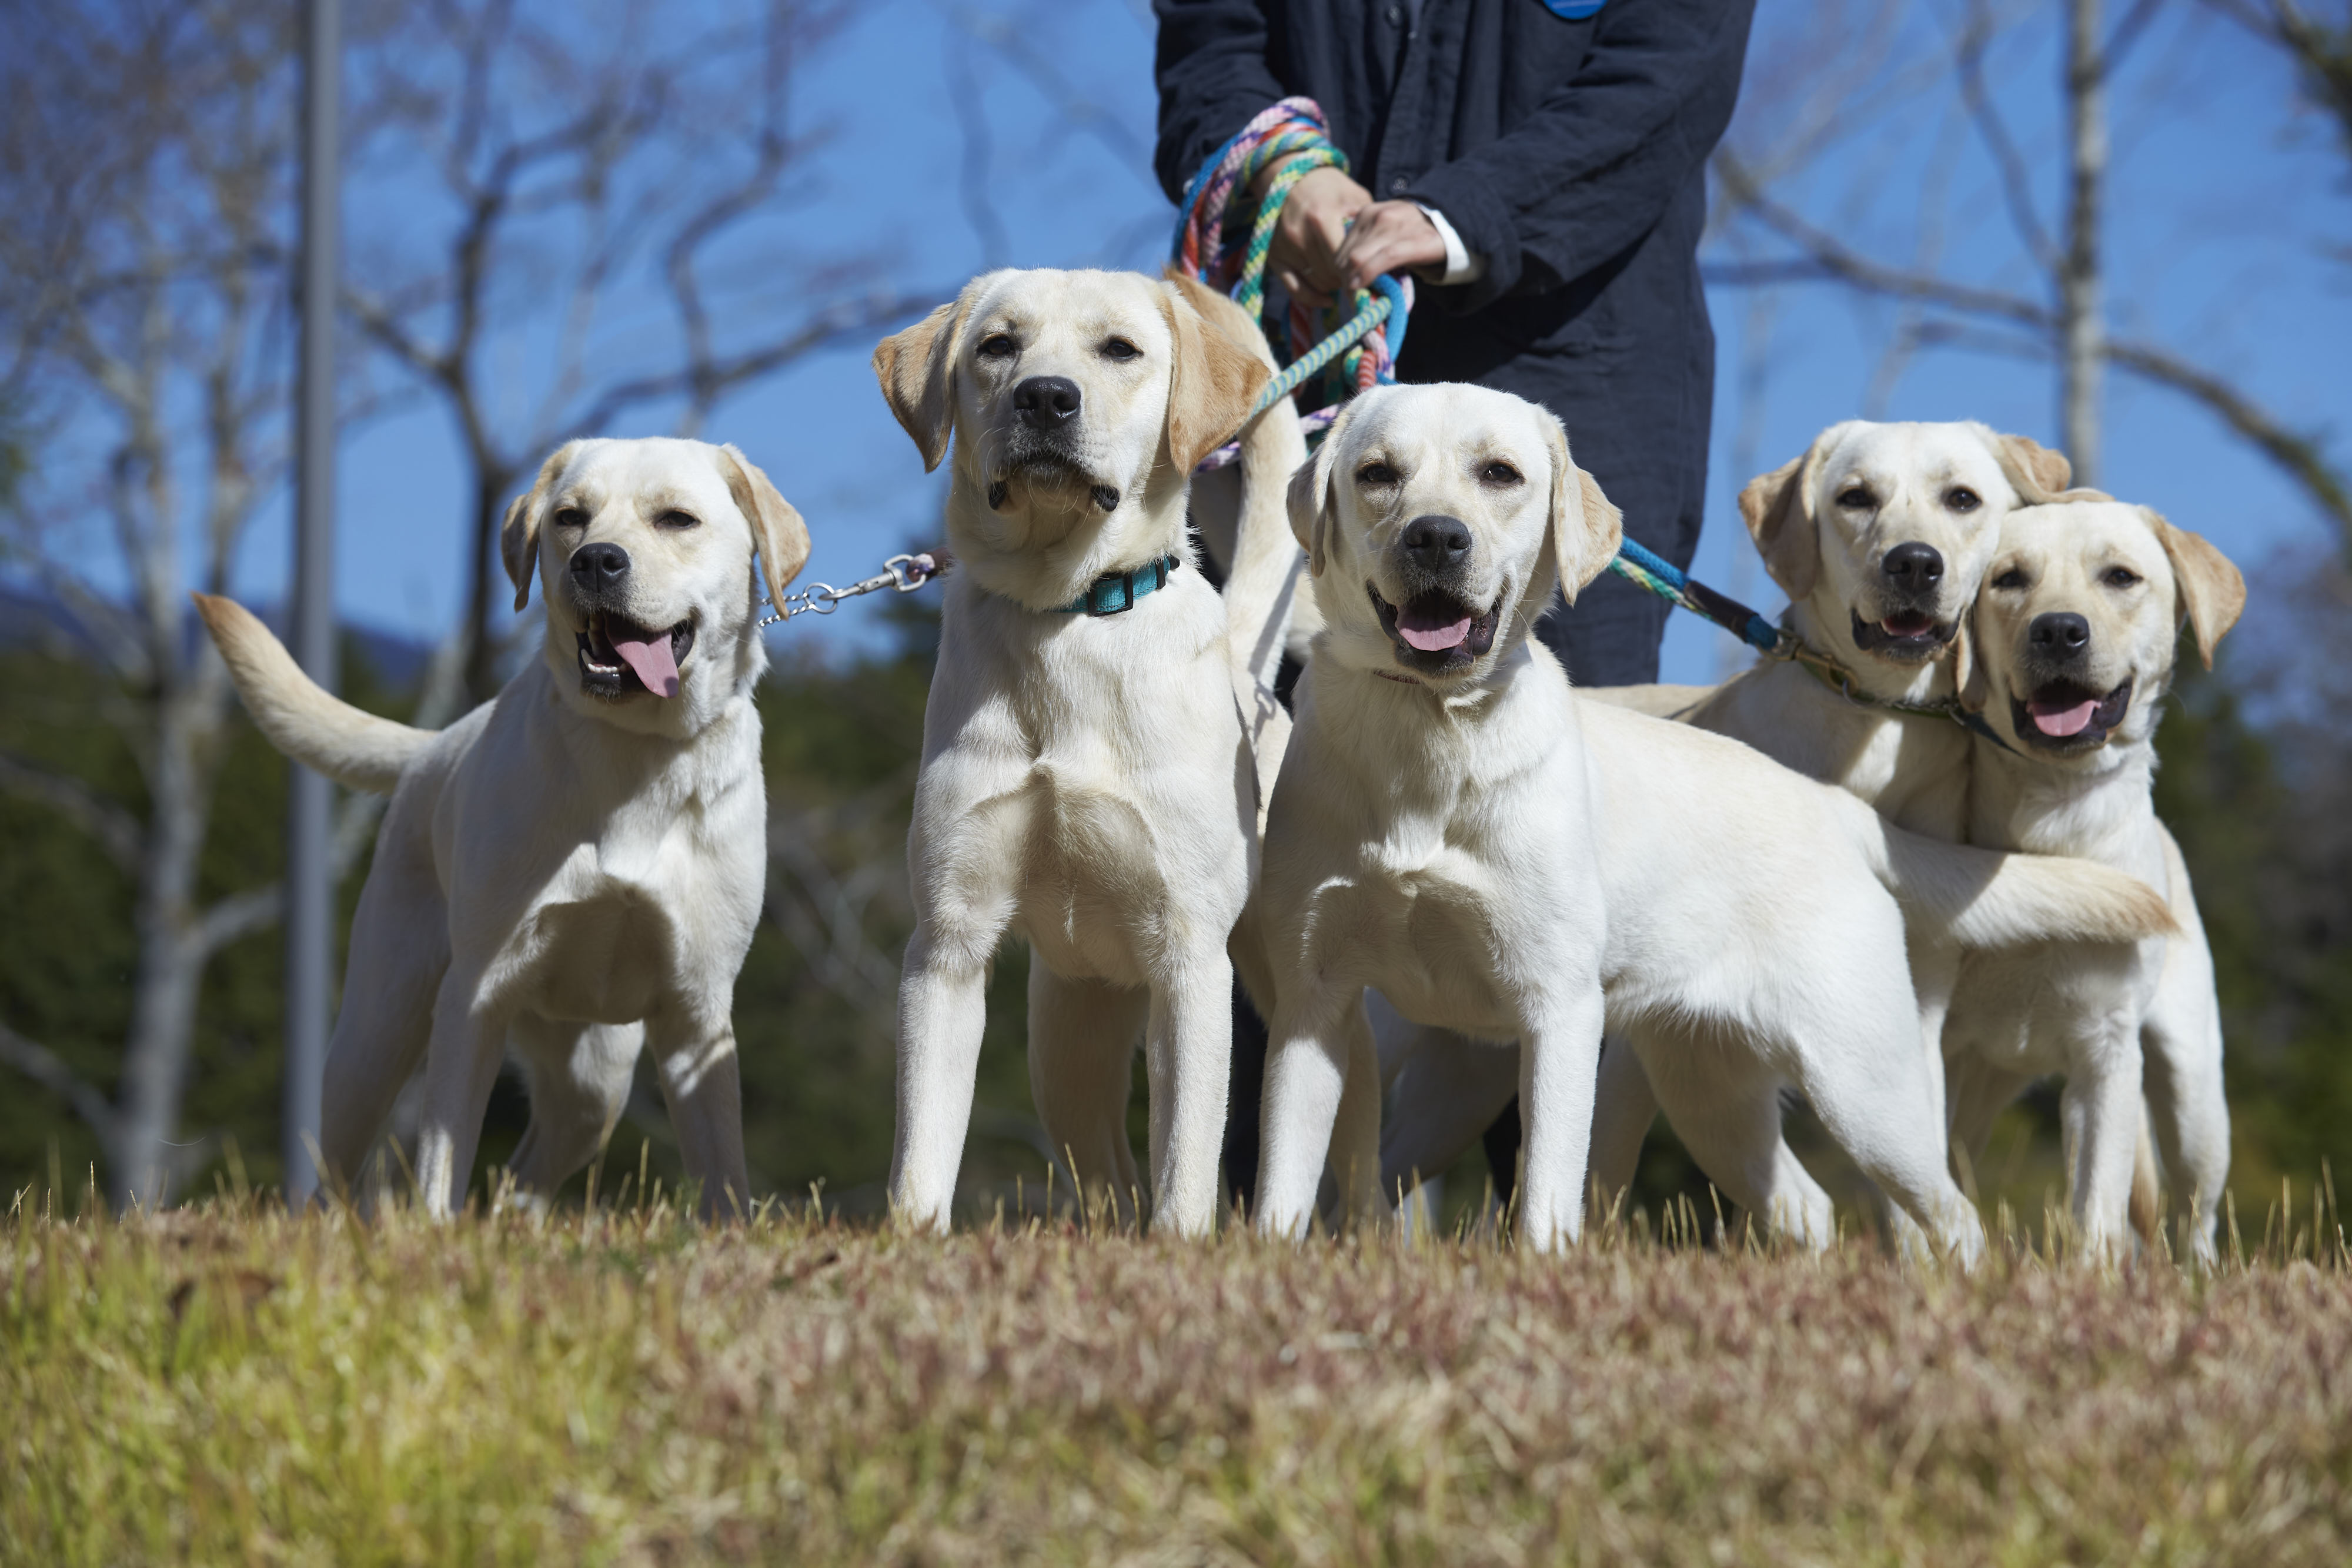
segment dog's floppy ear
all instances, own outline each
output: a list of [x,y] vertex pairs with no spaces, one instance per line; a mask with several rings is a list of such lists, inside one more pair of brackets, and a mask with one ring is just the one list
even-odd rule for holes
[[531,581],[535,572],[541,514],[545,497],[581,444],[576,441],[565,444],[545,460],[530,490],[512,499],[503,517],[500,532],[501,559],[515,591],[514,610],[519,612],[527,607]]
[[2004,474],[2025,505],[2049,504],[2070,488],[2072,478],[2071,463],[2063,452],[2043,446],[2028,437],[1994,432],[1979,426]]
[[1751,480],[1739,491],[1738,508],[1770,576],[1792,601],[1801,601],[1811,594],[1818,576],[1820,551],[1812,494],[1819,467],[1837,426],[1817,437],[1803,455]]
[[1352,406],[1343,406],[1318,449],[1294,472],[1286,491],[1287,513],[1294,536],[1307,557],[1309,577],[1319,578],[1326,568],[1330,533],[1336,525],[1332,469],[1352,413]]
[[921,451],[927,473],[936,469],[948,451],[953,423],[954,359],[966,313],[990,274],[969,282],[956,299],[937,308],[919,322],[882,340],[872,355],[872,365],[884,395],[894,414]]
[[1548,531],[1562,597],[1572,605],[1580,590],[1606,569],[1623,540],[1621,509],[1610,502],[1591,475],[1573,464],[1564,426],[1547,412],[1543,415],[1552,465]]
[[1245,313],[1225,298],[1171,267],[1167,272],[1161,304],[1171,328],[1173,349],[1165,434],[1171,463],[1188,476],[1197,464],[1238,432],[1273,373],[1246,339],[1236,339],[1235,331],[1255,331]]
[[2178,600],[2194,633],[2205,668],[2211,669],[2218,641],[2238,622],[2246,602],[2246,590],[2242,572],[2202,536],[2173,526],[2149,507],[2137,507],[2154,529],[2172,566]]
[[751,528],[771,603],[782,607],[786,589],[803,567],[811,550],[811,538],[801,514],[784,499],[761,469],[749,461],[731,443],[719,448],[720,471],[736,506]]
[[2030,438],[1995,432],[1977,422],[1969,422],[1996,459],[2003,474],[2020,497],[2021,505],[2032,506],[2084,501],[2101,502],[2114,498],[2098,489],[2073,486],[2071,463],[2062,451],[2042,446]]

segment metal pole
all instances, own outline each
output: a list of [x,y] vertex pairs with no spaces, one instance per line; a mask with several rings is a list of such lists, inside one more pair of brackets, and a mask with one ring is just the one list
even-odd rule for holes
[[[310,678],[331,692],[337,686],[332,557],[335,444],[333,330],[339,274],[340,0],[306,0],[305,12],[304,135],[294,566],[291,601],[291,652]],[[330,864],[331,789],[328,779],[298,764],[289,764],[284,1075],[282,1121],[283,1155],[289,1208],[306,1205],[318,1187],[317,1146],[327,1040],[336,910]]]

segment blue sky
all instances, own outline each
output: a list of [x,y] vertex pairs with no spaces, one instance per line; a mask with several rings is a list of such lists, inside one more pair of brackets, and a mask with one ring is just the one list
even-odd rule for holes
[[[802,197],[761,232],[799,254],[869,254],[898,283],[951,286],[987,264],[1157,266],[1173,214],[1150,178],[1151,25],[1145,6],[1122,0],[1020,4],[877,0],[803,66],[793,111],[799,129],[835,132]],[[2285,71],[2204,8],[2172,4],[2137,45],[2116,94],[2110,297],[2117,331],[2157,340],[2229,375],[2297,424],[2338,428],[2347,411],[2347,266],[2346,165],[2316,120],[2295,117]],[[2044,364],[1937,350],[1887,378],[1882,360],[1897,312],[1821,284],[1775,289],[1768,331],[1746,292],[1712,291],[1719,363],[1708,515],[1697,575],[1768,610],[1777,606],[1733,511],[1742,451],[1761,469],[1793,456],[1820,427],[1843,417],[1972,418],[2054,442],[2055,378]],[[846,582],[908,540],[930,538],[941,491],[880,402],[861,343],[817,355],[719,408],[704,434],[743,445],[806,515],[816,544],[806,576]],[[1898,261],[1931,246],[1946,272],[2041,296],[1947,80],[1935,78],[1894,99],[1787,188],[1814,218],[1854,244]],[[423,637],[437,636],[457,612],[465,474],[445,414],[421,405],[352,431],[341,455],[338,606],[347,618]],[[2329,542],[2322,518],[2263,462],[2178,396],[2119,377],[2109,383],[2106,486],[2208,535],[2243,565]],[[1759,17],[1740,133],[1776,134],[1770,120],[1840,67],[1822,13],[1780,4]],[[1995,93],[2039,179],[2041,212],[2055,213],[2056,66],[2045,19],[2031,14],[1993,57]],[[969,144],[950,84],[961,76],[978,89],[993,222],[974,223],[959,183]],[[1738,655],[1726,637],[1679,616],[1667,639],[1666,678],[1713,679]],[[282,514],[256,528],[239,556],[240,587],[273,598],[289,549]],[[1958,12],[1934,5],[1906,9],[1896,52],[1932,53]],[[773,635],[855,644],[877,624],[855,604],[818,630],[804,622]],[[396,204],[354,221],[361,238],[405,219]],[[993,29],[1022,43],[1027,68],[979,37]],[[399,538],[395,566],[364,541]],[[658,416],[614,434],[662,433]],[[507,351],[529,355],[527,330]]]

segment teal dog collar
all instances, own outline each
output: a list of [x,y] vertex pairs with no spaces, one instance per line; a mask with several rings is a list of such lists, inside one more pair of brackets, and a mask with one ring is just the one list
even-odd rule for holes
[[1105,617],[1130,611],[1139,600],[1165,587],[1180,563],[1180,557],[1171,554],[1128,571],[1106,573],[1095,580],[1081,596],[1070,603],[1058,607],[1055,612]]

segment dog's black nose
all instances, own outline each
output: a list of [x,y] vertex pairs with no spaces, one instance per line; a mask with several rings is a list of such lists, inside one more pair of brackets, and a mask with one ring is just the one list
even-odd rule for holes
[[1066,376],[1038,376],[1025,379],[1016,385],[1013,396],[1014,409],[1024,422],[1038,431],[1055,430],[1076,416],[1080,410],[1081,395],[1079,386]]
[[2090,630],[2086,618],[2080,614],[2068,612],[2052,612],[2037,616],[2029,626],[2029,643],[2035,652],[2049,657],[2066,658],[2080,654],[2088,646]]
[[1472,541],[1469,528],[1458,518],[1444,516],[1423,516],[1408,522],[1399,543],[1407,559],[1424,571],[1434,574],[1460,566],[1470,551]]
[[1923,596],[1934,591],[1944,576],[1945,563],[1939,552],[1930,545],[1911,541],[1888,550],[1882,559],[1882,572],[1898,591]]
[[582,589],[593,593],[618,585],[630,570],[630,559],[625,549],[613,542],[597,542],[583,546],[570,557],[569,570],[575,582]]

